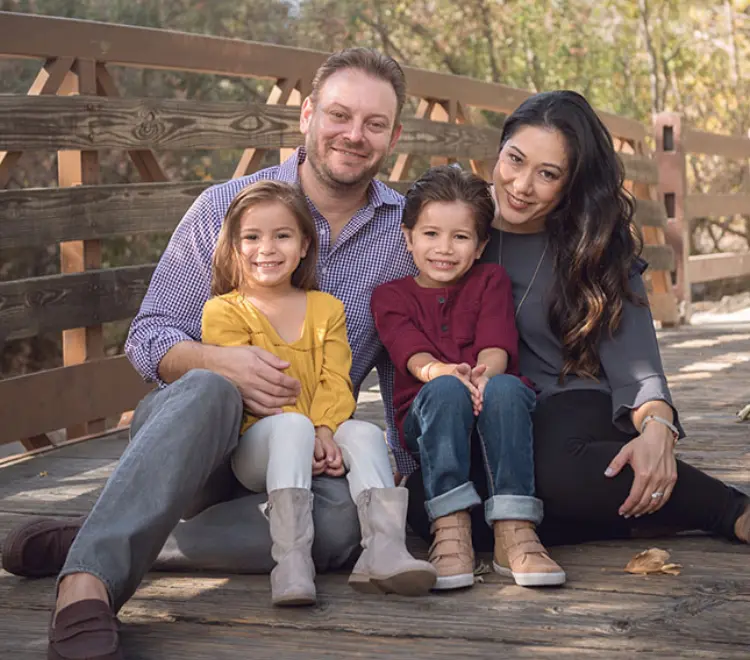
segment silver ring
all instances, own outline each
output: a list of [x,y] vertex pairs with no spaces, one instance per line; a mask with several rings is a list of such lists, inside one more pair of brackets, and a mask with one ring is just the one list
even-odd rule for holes
[[657,499],[663,496],[664,493],[662,492],[657,492],[659,491],[652,493],[651,496],[652,499]]

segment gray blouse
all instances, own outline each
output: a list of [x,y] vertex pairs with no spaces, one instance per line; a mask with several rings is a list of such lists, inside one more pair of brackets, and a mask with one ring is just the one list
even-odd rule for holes
[[[604,335],[599,346],[601,370],[597,380],[569,375],[561,385],[559,378],[563,363],[561,340],[551,332],[548,319],[549,298],[553,276],[552,254],[548,251],[541,264],[533,284],[518,312],[516,320],[520,339],[519,350],[521,373],[532,380],[540,392],[540,399],[568,390],[595,390],[611,394],[613,423],[622,430],[631,433],[635,432],[629,412],[650,400],[663,400],[674,408],[661,361],[653,320],[648,306],[625,302],[621,324],[614,336]],[[517,309],[538,266],[547,238],[546,233],[518,234],[493,230],[490,241],[482,258],[483,262],[501,263],[507,271],[512,282],[514,301]],[[636,271],[630,278],[631,290],[645,301],[646,291],[640,273]]]

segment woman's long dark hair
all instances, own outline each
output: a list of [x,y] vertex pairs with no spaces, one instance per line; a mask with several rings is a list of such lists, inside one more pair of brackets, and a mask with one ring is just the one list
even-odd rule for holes
[[519,106],[504,123],[500,149],[516,131],[528,125],[557,130],[564,136],[567,147],[568,173],[560,203],[545,219],[555,272],[549,312],[551,330],[561,339],[563,350],[563,366],[560,378],[573,374],[594,379],[600,371],[599,344],[603,332],[614,333],[621,322],[624,301],[641,302],[628,286],[629,275],[642,249],[642,239],[632,220],[635,208],[634,198],[623,188],[624,169],[617,155],[609,132],[584,97],[572,91],[554,91],[534,95]]

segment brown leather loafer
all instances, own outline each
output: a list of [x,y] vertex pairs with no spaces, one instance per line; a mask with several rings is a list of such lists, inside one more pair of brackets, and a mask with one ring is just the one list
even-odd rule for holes
[[90,599],[76,602],[62,609],[57,615],[49,633],[48,660],[123,660],[119,642],[118,622],[108,603],[95,599]]
[[18,526],[8,534],[3,545],[2,558],[2,566],[7,572],[24,577],[55,577],[61,570],[71,546],[86,517],[84,517],[73,520],[38,518]]

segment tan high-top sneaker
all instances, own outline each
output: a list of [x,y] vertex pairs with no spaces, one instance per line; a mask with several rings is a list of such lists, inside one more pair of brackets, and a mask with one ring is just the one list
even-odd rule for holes
[[564,584],[567,575],[558,564],[552,560],[536,534],[534,524],[527,521],[509,520],[507,521],[495,521],[493,525],[495,544],[493,567],[496,573],[512,577],[519,586],[547,586]]
[[474,586],[474,554],[471,533],[471,521],[468,511],[460,511],[433,520],[431,531],[434,535],[434,540],[430,548],[429,559],[436,570],[438,576],[434,588],[436,590],[446,590]]

